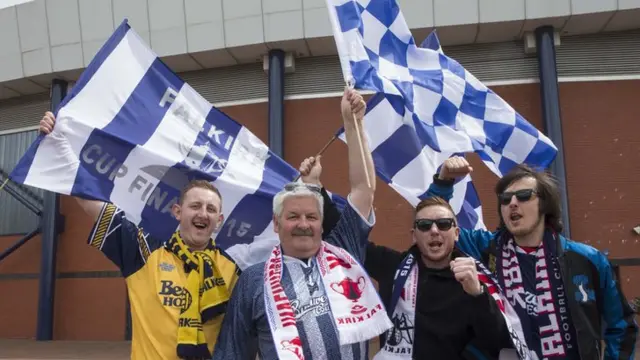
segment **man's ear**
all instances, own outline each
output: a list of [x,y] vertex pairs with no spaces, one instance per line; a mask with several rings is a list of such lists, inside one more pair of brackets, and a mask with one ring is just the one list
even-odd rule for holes
[[171,210],[172,213],[175,218],[179,221],[180,221],[181,213],[181,206],[177,203],[176,203],[172,205]]
[[279,233],[279,220],[278,218],[274,213],[273,217],[274,231],[275,233]]
[[455,232],[454,239],[456,242],[458,241],[460,232],[460,228],[456,226],[455,228]]
[[413,229],[412,227],[410,230],[412,242],[412,244],[416,244],[415,231],[414,227]]
[[219,230],[222,226],[224,222],[224,214],[220,213],[219,215],[217,224],[215,230],[214,228],[214,232],[220,231]]

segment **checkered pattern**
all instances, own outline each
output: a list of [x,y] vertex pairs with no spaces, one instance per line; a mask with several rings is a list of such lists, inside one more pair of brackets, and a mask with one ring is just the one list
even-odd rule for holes
[[539,167],[547,167],[555,157],[557,149],[549,139],[529,123],[508,104],[454,60],[434,48],[421,48],[417,46],[395,0],[327,0],[328,7],[345,80],[357,88],[384,93],[407,125],[414,127],[423,145],[427,145],[439,152],[476,152],[495,174],[502,176],[516,164],[525,163]]

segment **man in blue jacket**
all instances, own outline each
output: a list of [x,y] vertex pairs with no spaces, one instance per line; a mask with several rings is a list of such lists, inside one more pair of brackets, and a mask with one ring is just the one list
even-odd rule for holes
[[[498,200],[500,224],[497,232],[461,229],[457,246],[463,251],[481,261],[496,275],[500,286],[520,318],[529,348],[535,350],[539,359],[602,359],[601,339],[605,341],[604,359],[634,359],[634,350],[638,328],[634,320],[634,314],[614,277],[610,263],[602,253],[593,247],[567,239],[559,234],[562,230],[560,195],[556,184],[548,173],[535,171],[524,165],[519,165],[498,181],[495,190]],[[472,169],[463,157],[453,157],[445,162],[429,189],[429,194],[449,201],[453,194],[453,185],[456,178],[470,173]]]

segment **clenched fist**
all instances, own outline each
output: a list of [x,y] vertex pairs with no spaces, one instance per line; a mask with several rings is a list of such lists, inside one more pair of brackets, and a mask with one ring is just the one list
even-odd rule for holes
[[453,180],[459,177],[463,177],[472,172],[473,169],[465,158],[460,156],[453,156],[445,161],[442,166],[439,174],[439,178],[445,180]]
[[341,103],[341,111],[344,123],[352,123],[355,122],[353,118],[355,114],[355,121],[361,122],[364,116],[366,108],[366,104],[363,98],[355,89],[346,88],[342,98]]
[[309,157],[304,160],[303,161],[300,166],[299,169],[302,181],[308,184],[315,184],[321,187],[320,177],[322,170],[322,168],[320,160],[321,156],[319,155],[316,157]]
[[482,293],[482,287],[479,280],[476,265],[474,259],[469,257],[458,257],[450,262],[451,269],[457,281],[461,283],[464,291],[472,296],[476,296]]

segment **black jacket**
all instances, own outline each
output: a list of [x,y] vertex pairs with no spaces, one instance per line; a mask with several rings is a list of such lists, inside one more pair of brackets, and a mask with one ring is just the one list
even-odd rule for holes
[[[426,268],[422,261],[418,260],[418,283],[415,319],[410,319],[414,326],[413,359],[446,360],[464,359],[463,354],[471,340],[486,352],[495,356],[503,346],[503,341],[508,336],[504,320],[495,302],[487,292],[475,297],[466,293],[449,268],[439,270]],[[415,246],[402,253],[386,247],[369,243],[367,250],[365,267],[370,276],[378,281],[380,296],[390,315],[394,312],[389,308],[396,270],[409,251],[420,260],[420,252]],[[460,253],[454,252],[453,257],[459,257]],[[384,334],[381,338],[381,344],[384,344]]]
[[[413,341],[413,357],[417,359],[444,360],[465,359],[463,352],[472,339],[475,346],[481,348],[484,353],[495,356],[508,340],[508,334],[504,320],[495,302],[487,292],[476,297],[470,295],[465,292],[449,268],[441,270],[428,269],[418,260],[418,292],[415,319],[392,319],[393,309],[389,309],[395,273],[400,264],[410,251],[420,260],[419,251],[415,246],[405,252],[399,252],[389,248],[369,243],[364,266],[369,275],[377,281],[380,295],[392,321],[402,321],[404,325],[414,326]],[[331,231],[341,216],[328,194],[323,190],[324,204],[323,230],[325,234]],[[384,334],[380,338],[381,347],[385,343]],[[408,340],[408,333],[401,333]],[[460,253],[453,253],[456,258]]]

